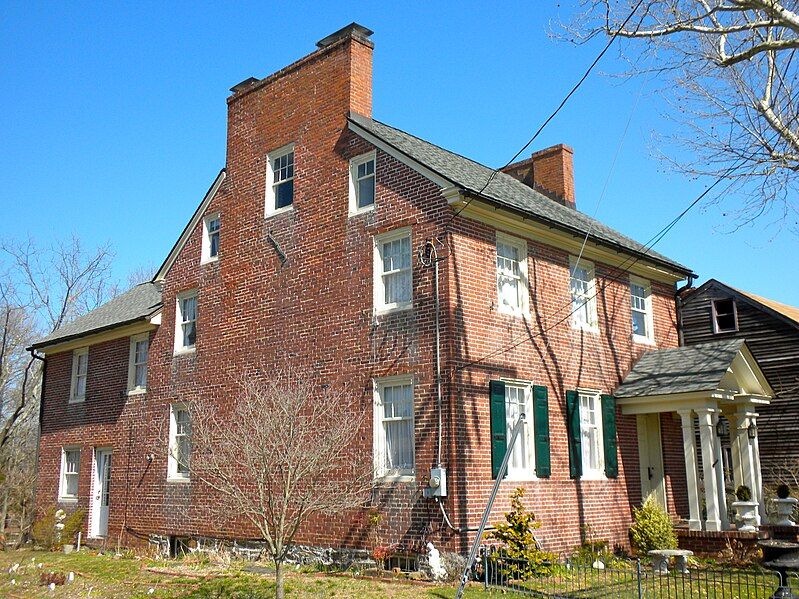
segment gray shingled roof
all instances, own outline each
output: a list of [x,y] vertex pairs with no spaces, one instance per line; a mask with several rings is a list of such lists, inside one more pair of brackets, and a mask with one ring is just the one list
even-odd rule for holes
[[615,392],[615,396],[620,398],[649,396],[714,390],[718,388],[724,375],[745,342],[742,338],[711,342],[673,349],[655,350],[645,353],[639,360]]
[[509,175],[498,171],[486,189],[479,193],[491,176],[493,169],[437,146],[405,132],[380,122],[351,112],[349,120],[418,163],[423,165],[458,187],[510,208],[520,211],[553,226],[582,236],[590,231],[590,238],[600,244],[640,255],[645,253],[648,260],[662,264],[681,273],[690,274],[691,269],[651,250],[647,252],[644,246],[596,220],[576,210],[561,205]]
[[31,348],[39,348],[70,340],[89,333],[96,333],[114,327],[134,322],[145,318],[156,312],[161,307],[161,291],[155,283],[150,282],[139,285],[93,310],[85,315],[65,324],[49,335],[33,343]]

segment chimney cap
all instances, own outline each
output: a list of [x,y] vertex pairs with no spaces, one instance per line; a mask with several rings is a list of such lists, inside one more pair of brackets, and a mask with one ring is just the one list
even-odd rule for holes
[[355,37],[366,41],[374,32],[371,30],[355,22],[353,22],[348,25],[331,34],[320,40],[316,43],[317,47],[324,48],[329,46],[346,37]]
[[230,91],[236,93],[245,89],[249,87],[253,84],[260,81],[254,77],[249,77],[244,80],[230,88]]

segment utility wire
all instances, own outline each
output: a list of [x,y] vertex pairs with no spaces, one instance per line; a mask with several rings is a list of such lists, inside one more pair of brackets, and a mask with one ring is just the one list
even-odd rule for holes
[[[628,16],[616,30],[607,43],[578,81],[572,88],[552,113],[547,118],[529,140],[525,144],[506,164],[497,169],[493,169],[486,182],[476,195],[481,195],[489,185],[498,172],[502,170],[511,164],[534,142],[544,129],[555,117],[565,105],[572,96],[581,86],[605,54],[610,48],[620,33],[635,14],[638,9],[643,3],[644,0],[639,0]],[[474,196],[469,199],[456,211],[453,214],[445,226],[445,230],[449,227],[456,217],[465,210],[474,198]]]
[[[602,293],[609,284],[620,280],[622,276],[628,273],[634,264],[646,256],[657,243],[694,207],[717,186],[736,170],[743,165],[743,161],[739,161],[724,172],[711,185],[688,204],[686,208],[652,237],[642,251],[634,257],[630,256],[620,265],[621,270],[617,275],[604,280],[601,286],[586,301],[592,300]],[[528,340],[542,336],[571,317],[581,307],[576,307],[565,316],[537,333],[520,335],[521,339],[517,341],[513,341],[508,345],[493,351],[479,358],[456,367],[458,371],[481,363],[495,356],[503,354],[517,347]],[[572,305],[571,301],[555,311],[555,315],[566,307]],[[633,257],[629,265],[624,265]]]

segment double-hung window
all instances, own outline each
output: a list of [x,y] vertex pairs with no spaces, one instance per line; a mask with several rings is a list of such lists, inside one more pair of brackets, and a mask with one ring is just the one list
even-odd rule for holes
[[295,162],[294,145],[291,144],[270,153],[268,157],[266,188],[266,216],[289,209],[293,206],[294,190],[294,176]]
[[72,500],[77,499],[79,474],[80,456],[80,450],[75,448],[62,448],[61,473],[59,495],[59,500]]
[[526,414],[526,420],[512,449],[507,468],[507,477],[512,480],[524,480],[533,478],[535,461],[534,454],[532,393],[530,385],[505,382],[505,407],[507,436],[508,442],[511,438],[513,429],[522,412]]
[[132,336],[130,340],[129,375],[128,389],[130,393],[145,392],[147,385],[147,365],[149,345],[149,334],[145,333],[140,335]]
[[170,408],[170,427],[168,469],[168,479],[175,480],[188,480],[190,471],[191,437],[191,424],[189,411],[185,406],[174,404]]
[[81,402],[85,400],[87,384],[88,370],[88,348],[80,348],[73,351],[73,359],[70,398],[70,402]]
[[201,253],[201,262],[204,263],[210,262],[218,259],[220,238],[220,224],[221,222],[219,214],[213,214],[206,217],[203,221],[203,235]]
[[375,169],[376,160],[375,156],[375,152],[371,152],[365,155],[354,158],[350,161],[350,177],[349,210],[350,214],[355,214],[369,210],[373,208],[375,200],[375,184],[376,180]]
[[583,478],[601,478],[604,474],[604,466],[602,414],[601,398],[598,392],[580,390],[578,394],[579,400],[580,425]]
[[395,477],[411,477],[415,474],[413,384],[410,377],[375,380],[374,419],[374,469],[376,478]]
[[597,319],[595,273],[593,264],[582,259],[571,259],[570,264],[570,283],[571,301],[572,323],[574,327],[595,331],[598,327]]
[[634,340],[644,342],[650,342],[654,340],[653,329],[653,318],[651,296],[651,289],[649,285],[646,281],[631,277],[630,282],[631,315],[633,336]]
[[412,304],[412,270],[411,231],[406,228],[375,237],[374,305],[376,313],[381,313],[410,308]]
[[175,353],[194,351],[196,340],[197,302],[197,291],[191,291],[177,295],[176,323],[175,348]]
[[527,276],[527,246],[525,241],[502,234],[497,232],[496,252],[498,303],[500,311],[516,315],[529,313],[529,296]]

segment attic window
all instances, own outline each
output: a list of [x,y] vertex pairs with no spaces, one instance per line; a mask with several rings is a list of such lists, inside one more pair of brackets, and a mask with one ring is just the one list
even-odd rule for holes
[[717,299],[712,301],[712,306],[714,333],[719,333],[734,332],[738,330],[737,311],[734,299]]

